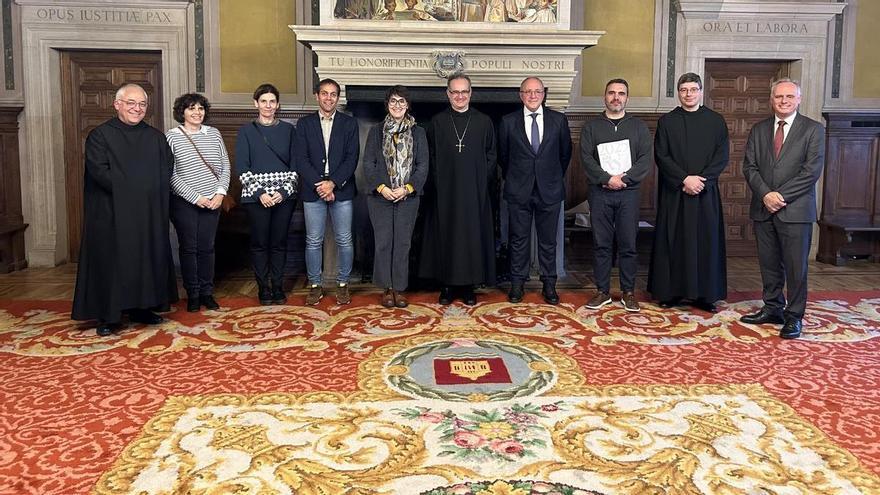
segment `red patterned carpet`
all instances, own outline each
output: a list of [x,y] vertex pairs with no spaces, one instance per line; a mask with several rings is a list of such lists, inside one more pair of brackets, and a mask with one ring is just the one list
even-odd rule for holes
[[[477,335],[503,334],[549,346],[577,362],[587,385],[629,385],[759,384],[860,461],[866,472],[880,473],[880,292],[812,293],[802,340],[781,341],[773,327],[741,325],[737,318],[759,305],[749,294],[734,295],[718,314],[662,309],[645,304],[641,313],[630,315],[614,304],[598,312],[584,311],[582,293],[563,293],[560,307],[541,305],[536,294],[529,294],[524,304],[509,305],[500,292],[492,292],[475,307],[435,305],[435,294],[413,295],[410,308],[389,310],[377,305],[377,295],[356,295],[352,305],[339,308],[329,296],[317,307],[288,306],[252,307],[253,300],[222,299],[222,311],[191,314],[180,311],[169,314],[167,323],[153,327],[132,327],[113,338],[97,338],[93,330],[69,322],[69,302],[0,301],[0,494],[88,494],[170,396],[322,391],[355,392],[358,388],[359,365],[379,348],[394,341],[434,332],[473,332]],[[292,298],[291,303],[302,304],[301,296]]]

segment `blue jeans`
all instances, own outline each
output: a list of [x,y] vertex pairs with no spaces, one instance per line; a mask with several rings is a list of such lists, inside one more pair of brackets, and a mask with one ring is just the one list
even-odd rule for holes
[[352,238],[352,221],[353,209],[352,200],[327,202],[320,200],[311,202],[303,202],[306,232],[306,242],[305,257],[308,281],[310,285],[322,285],[323,244],[325,233],[326,220],[328,211],[332,222],[337,248],[337,263],[338,267],[337,284],[348,284],[352,268],[354,253]]

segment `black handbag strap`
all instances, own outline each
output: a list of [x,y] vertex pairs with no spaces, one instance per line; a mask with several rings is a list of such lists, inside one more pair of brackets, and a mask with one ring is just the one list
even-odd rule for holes
[[283,163],[290,169],[289,161],[284,159],[274,148],[260,129],[258,125],[255,121],[252,121],[252,124],[262,138],[266,145],[275,156]]

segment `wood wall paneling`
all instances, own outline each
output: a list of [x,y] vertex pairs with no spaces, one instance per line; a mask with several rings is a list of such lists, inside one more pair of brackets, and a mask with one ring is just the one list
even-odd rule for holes
[[23,107],[0,107],[0,273],[4,273],[25,268],[27,264],[24,247],[24,232],[27,226],[23,221],[21,195],[19,136],[18,116]]
[[819,261],[840,265],[845,263],[847,258],[853,256],[866,256],[876,262],[880,262],[880,169],[880,113],[849,114],[824,113],[827,123],[826,142],[826,157],[821,216],[819,223],[819,249],[817,255]]

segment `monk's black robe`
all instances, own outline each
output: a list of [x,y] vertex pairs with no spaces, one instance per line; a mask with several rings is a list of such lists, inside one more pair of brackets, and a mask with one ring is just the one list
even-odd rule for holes
[[119,322],[123,310],[138,308],[164,309],[178,299],[169,236],[170,177],[173,165],[173,157],[164,134],[143,122],[133,126],[114,118],[91,130],[85,144],[85,164],[82,243],[71,317],[76,320],[99,319],[108,322]]
[[[656,300],[665,301],[681,298],[713,302],[726,298],[727,288],[725,231],[718,179],[728,164],[729,155],[728,130],[722,115],[703,107],[691,113],[679,107],[660,118],[655,136],[655,160],[659,170],[656,227],[648,279],[648,290]],[[687,175],[698,175],[707,178],[703,191],[694,197],[682,191],[683,181]]]
[[[463,112],[456,112],[450,108],[434,116],[426,128],[430,151],[429,175],[423,207],[424,229],[419,273],[421,277],[435,280],[444,285],[495,285],[495,256],[492,199],[496,186],[497,174],[495,134],[493,124],[489,117],[473,108]],[[459,137],[462,145],[459,150]]]

